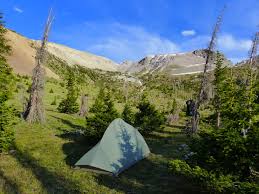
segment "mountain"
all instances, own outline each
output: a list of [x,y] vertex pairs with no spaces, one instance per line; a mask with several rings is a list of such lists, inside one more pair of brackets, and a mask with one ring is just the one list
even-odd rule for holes
[[48,43],[47,51],[51,54],[65,61],[70,65],[75,65],[75,64],[92,69],[99,69],[107,71],[117,71],[119,65],[109,59],[86,52],[85,52],[70,48],[66,46],[49,42],[51,43]]
[[[12,52],[10,56],[7,57],[8,62],[13,69],[15,73],[17,73],[23,75],[31,75],[32,71],[35,66],[35,61],[36,49],[32,47],[32,41],[12,31],[8,30],[6,34],[6,37],[9,42],[9,44],[12,48]],[[45,67],[46,71],[48,77],[58,78],[58,76],[49,69],[50,68]]]
[[[249,61],[248,59],[246,60],[244,60],[236,64],[237,68],[239,66],[247,65]],[[255,62],[258,66],[259,62],[259,56],[258,54],[255,58]]]
[[[39,45],[39,41],[31,40],[15,32],[8,30],[5,37],[9,40],[9,44],[12,48],[12,52],[10,56],[8,56],[8,62],[14,70],[14,72],[23,75],[31,75],[32,71],[35,66],[35,61],[36,49]],[[66,46],[54,43],[48,43],[47,50],[50,54],[55,56],[70,65],[78,65],[93,69],[99,69],[107,71],[117,71],[118,65],[114,62],[106,58],[70,48]],[[58,76],[48,68],[45,67],[48,77],[58,78]]]
[[[145,74],[143,73],[161,72],[165,72],[172,75],[176,75],[191,74],[198,73],[202,72],[204,67],[206,56],[206,51],[204,50],[196,50],[192,52],[191,52],[171,54],[159,55],[148,56],[144,58],[137,62],[127,61],[121,64],[119,70],[123,72],[132,73],[140,73]],[[224,65],[231,65],[232,63],[224,57]],[[213,68],[213,64],[211,68],[212,70]],[[216,55],[214,54],[213,58]]]

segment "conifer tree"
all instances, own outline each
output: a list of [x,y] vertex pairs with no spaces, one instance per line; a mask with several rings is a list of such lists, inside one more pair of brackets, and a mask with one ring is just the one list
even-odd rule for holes
[[165,122],[165,118],[161,113],[156,110],[154,105],[151,105],[145,95],[143,95],[141,100],[137,107],[140,110],[136,113],[135,118],[135,125],[142,133],[146,133],[147,134],[159,129],[161,125]]
[[225,76],[226,70],[227,69],[223,68],[223,60],[222,56],[218,51],[216,54],[216,58],[215,65],[216,67],[214,71],[214,82],[213,80],[214,88],[214,95],[213,104],[215,108],[216,114],[216,125],[218,129],[220,127],[221,117],[221,106],[222,96],[224,92],[225,88],[224,87],[224,82],[226,78]]
[[256,170],[256,165],[259,160],[259,123],[258,119],[259,111],[257,108],[258,104],[256,90],[256,84],[254,72],[249,64],[245,64],[242,68],[240,68],[235,71],[236,75],[233,74],[233,70],[231,69],[224,82],[222,87],[225,91],[221,93],[220,97],[221,125],[219,130],[203,131],[198,135],[200,136],[198,141],[192,145],[192,151],[195,152],[195,156],[197,164],[209,170],[220,173],[233,175],[237,180],[242,181],[251,177]]
[[114,106],[114,104],[111,98],[110,93],[109,91],[106,91],[102,88],[101,88],[98,96],[93,106],[91,108],[89,112],[93,114],[89,117],[86,117],[86,124],[85,135],[92,138],[96,139],[100,139],[107,128],[111,122],[115,119],[119,117],[119,115],[117,111]]
[[68,78],[66,87],[67,91],[67,94],[66,99],[62,100],[60,103],[58,107],[58,111],[62,113],[67,113],[71,114],[76,113],[79,111],[79,106],[77,102],[78,94],[78,88],[76,87],[76,83],[75,76],[72,70],[70,69],[68,72]]
[[0,152],[8,150],[12,143],[14,139],[14,136],[13,132],[10,127],[11,126],[12,116],[13,116],[11,108],[6,104],[7,100],[10,99],[11,96],[13,92],[14,86],[14,75],[12,74],[12,70],[10,66],[9,66],[7,62],[6,57],[11,52],[11,48],[8,44],[7,40],[5,38],[6,29],[4,27],[3,16],[0,12]]
[[130,106],[128,105],[130,104],[126,104],[122,113],[122,116],[123,120],[131,125],[135,124],[134,123],[134,115],[132,110]]

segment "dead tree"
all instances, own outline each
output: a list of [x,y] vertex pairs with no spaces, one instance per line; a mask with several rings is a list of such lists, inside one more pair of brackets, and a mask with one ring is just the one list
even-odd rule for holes
[[127,77],[125,77],[123,87],[124,97],[125,95],[125,101],[127,105],[128,99],[128,84]]
[[[259,32],[256,32],[252,42],[251,48],[249,52],[249,57],[247,70],[246,74],[246,88],[248,100],[248,109],[251,115],[250,116],[251,118],[252,114],[252,104],[254,99],[253,98],[253,87],[256,81],[259,71],[259,67],[257,63],[257,52],[259,41]],[[246,137],[246,135],[252,124],[252,120],[250,119],[249,121],[249,125],[247,129],[243,129],[242,132],[244,137]]]
[[252,42],[252,44],[249,54],[249,68],[252,70],[258,71],[259,69],[259,64],[257,64],[257,59],[256,61],[258,47],[259,41],[259,32],[256,32]]
[[46,60],[46,45],[47,43],[50,30],[53,20],[53,14],[51,9],[46,23],[44,32],[40,48],[37,49],[36,55],[35,60],[36,58],[36,66],[33,70],[32,85],[30,93],[30,96],[28,104],[24,113],[24,117],[27,122],[32,123],[38,122],[42,124],[45,120],[45,116],[43,102],[44,85],[45,79],[44,81],[45,75],[45,70],[43,66]]
[[204,101],[207,98],[208,94],[209,77],[208,72],[211,66],[211,62],[213,58],[214,53],[214,49],[216,44],[217,35],[219,31],[221,25],[224,12],[226,7],[224,7],[222,11],[218,17],[211,37],[208,48],[204,51],[206,51],[206,59],[203,72],[201,81],[200,85],[200,89],[196,100],[194,111],[194,113],[191,119],[192,129],[192,133],[194,133],[198,131],[199,117],[199,110],[200,106]]
[[82,94],[81,97],[81,102],[80,107],[79,116],[84,117],[87,115],[88,111],[88,96],[86,94]]

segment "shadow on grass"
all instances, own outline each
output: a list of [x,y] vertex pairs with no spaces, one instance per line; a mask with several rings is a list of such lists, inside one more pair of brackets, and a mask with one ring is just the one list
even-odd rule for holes
[[47,193],[81,193],[78,189],[78,185],[70,180],[67,179],[56,172],[52,172],[48,169],[47,168],[40,165],[39,162],[30,155],[28,153],[21,151],[16,147],[16,153],[13,154],[13,157],[25,168],[31,170],[37,179],[41,182],[44,189]]
[[51,117],[52,117],[60,121],[64,124],[67,125],[75,130],[80,130],[84,129],[81,125],[77,125],[71,122],[70,120],[66,120],[66,119],[51,115]]
[[[174,158],[173,151],[177,145],[170,142],[172,141],[172,137],[163,137],[158,134],[153,134],[145,137],[147,143],[151,149],[152,155],[146,159],[140,161],[123,172],[117,177],[100,174],[94,174],[99,184],[109,188],[120,192],[129,193],[175,193],[179,194],[200,193],[199,189],[195,187],[189,182],[182,178],[171,174],[168,169],[168,161]],[[91,141],[83,136],[79,136],[72,133],[65,133],[59,136],[60,138],[69,139],[70,142],[63,144],[63,151],[66,155],[66,163],[71,166],[72,166],[98,142]],[[120,168],[117,165],[121,166],[128,162],[129,156],[127,149],[132,149],[132,145],[128,145],[129,139],[124,133],[124,143],[122,146],[124,150],[123,155],[117,162],[112,165],[116,168]]]
[[3,185],[3,188],[2,188],[5,193],[12,194],[17,194],[21,193],[21,192],[18,186],[14,181],[7,177],[6,177],[2,171],[0,171],[0,184]]
[[141,161],[125,171],[116,178],[108,175],[96,175],[98,183],[115,190],[126,193],[149,193],[147,194],[168,193],[172,194],[175,193],[180,194],[199,193],[197,189],[183,179],[170,174],[168,170],[167,163],[160,162],[156,162],[152,161],[148,158]]
[[168,135],[168,131],[156,131],[156,132],[149,134],[148,134],[144,136],[147,143],[152,153],[163,157],[169,160],[178,158],[179,156],[176,152],[177,148],[182,144],[186,144],[188,141],[188,139],[185,134],[184,134],[180,132],[170,132],[173,133]]
[[173,135],[182,134],[182,132],[178,131],[180,132],[173,131],[169,131],[159,130],[156,132],[161,133],[168,135]]
[[186,127],[182,125],[169,125],[170,127],[178,129],[184,129]]
[[67,165],[72,166],[86,153],[94,146],[84,143],[83,144],[79,142],[67,142],[69,143],[65,143],[62,148],[64,153],[66,156],[65,160]]
[[81,133],[69,132],[64,132],[63,134],[57,135],[56,136],[60,138],[70,140],[70,142],[63,144],[62,148],[63,150],[63,152],[66,156],[65,160],[67,165],[72,166],[86,153],[98,142],[96,141],[86,137],[82,134]]

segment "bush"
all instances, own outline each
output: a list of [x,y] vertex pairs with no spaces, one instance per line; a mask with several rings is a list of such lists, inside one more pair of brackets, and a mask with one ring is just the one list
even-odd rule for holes
[[8,106],[7,105],[7,101],[9,100],[13,93],[15,82],[15,78],[12,72],[12,71],[11,67],[7,64],[6,56],[11,53],[11,47],[6,43],[8,43],[6,39],[5,38],[6,29],[4,28],[2,19],[2,15],[0,12],[0,152],[7,151],[10,147],[12,145],[14,138],[14,134],[12,130],[11,129],[11,122],[13,119],[13,113],[12,109]]
[[49,92],[50,93],[54,93],[53,89],[51,88]]
[[70,114],[77,113],[79,110],[79,106],[77,102],[73,100],[67,99],[65,99],[61,101],[57,109],[58,109],[58,111],[62,113],[66,113]]
[[159,129],[161,125],[165,122],[165,118],[161,113],[156,110],[154,105],[151,105],[148,101],[145,96],[143,96],[141,101],[138,105],[137,107],[139,110],[135,115],[135,125],[139,130],[141,132],[145,134],[151,133],[151,132]]
[[133,113],[131,108],[130,108],[129,104],[126,104],[122,113],[122,119],[126,122],[131,125],[134,125],[134,122],[135,118],[134,113]]
[[11,122],[13,119],[13,112],[10,107],[2,103],[1,102],[0,111],[0,152],[6,151],[12,146],[14,139],[14,133],[12,129],[11,128],[12,123]]
[[67,86],[67,95],[66,99],[62,100],[58,107],[58,111],[62,113],[67,113],[71,114],[76,113],[79,111],[79,106],[77,102],[78,94],[78,89],[75,84],[75,76],[73,72],[71,70],[68,75]]
[[85,132],[84,132],[87,137],[90,137],[97,140],[100,139],[109,125],[113,120],[119,117],[119,115],[116,109],[115,108],[110,96],[110,93],[105,91],[102,88],[93,106],[90,110],[90,113],[94,114],[90,117],[86,117],[86,127]]
[[193,138],[190,145],[191,149],[195,154],[192,158],[192,161],[196,164],[208,170],[220,171],[226,174],[231,174],[240,177],[240,180],[246,178],[250,177],[250,168],[255,166],[256,162],[259,158],[259,147],[258,143],[259,139],[259,129],[255,127],[256,128],[251,128],[247,135],[247,138],[245,138],[235,129],[220,129],[208,131],[201,131],[197,137]]
[[61,87],[65,87],[65,83],[61,82],[60,81],[60,85]]
[[201,168],[199,166],[191,167],[184,161],[178,160],[174,160],[169,162],[169,170],[174,174],[182,176],[199,185],[205,190],[208,192],[219,193],[252,193],[250,194],[255,193],[254,194],[259,192],[259,187],[255,183],[245,182],[236,181],[235,178],[229,175],[216,174]]

